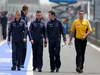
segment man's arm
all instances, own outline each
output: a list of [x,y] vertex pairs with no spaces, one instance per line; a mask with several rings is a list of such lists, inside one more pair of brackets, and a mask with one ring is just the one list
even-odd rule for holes
[[64,32],[64,27],[62,23],[60,22],[59,21],[60,27],[60,31],[63,37],[63,40],[65,43],[66,39],[66,34]]
[[87,32],[83,37],[84,40],[87,36],[88,38],[88,35],[92,32],[92,28],[89,22],[90,21],[87,21],[88,25],[87,30]]
[[24,31],[23,30],[24,34],[24,39],[23,39],[25,43],[27,40],[27,28],[28,28],[25,22],[26,21],[23,21]]
[[47,32],[45,24],[43,26],[43,34],[45,47],[46,47],[47,43]]
[[10,41],[10,39],[12,32],[12,23],[10,23],[8,29],[8,41]]
[[32,44],[33,43],[34,43],[33,35],[34,37],[33,32],[33,23],[31,23],[29,29],[29,38]]
[[75,20],[72,24],[71,28],[70,28],[69,41],[69,45],[70,45],[73,37],[76,36],[76,32],[75,25]]

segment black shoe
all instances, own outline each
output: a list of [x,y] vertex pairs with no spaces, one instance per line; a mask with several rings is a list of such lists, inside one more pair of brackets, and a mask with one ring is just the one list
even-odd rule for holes
[[59,68],[58,69],[57,67],[56,72],[59,72]]
[[19,66],[22,68],[24,68],[24,65]]
[[17,70],[20,71],[22,69],[19,67],[17,67]]
[[41,68],[40,70],[39,68],[38,72],[42,72]]
[[80,69],[79,73],[83,73],[83,71],[84,70]]
[[20,71],[21,69],[21,67],[17,66],[17,70]]
[[36,71],[36,67],[35,68],[34,66],[33,71]]
[[13,71],[17,70],[16,69],[16,66],[14,66],[10,69]]
[[79,73],[83,73],[83,70],[78,67],[77,66],[76,71]]
[[76,73],[77,71],[79,74],[80,68],[78,66],[76,69]]
[[54,72],[54,70],[49,71],[52,72]]

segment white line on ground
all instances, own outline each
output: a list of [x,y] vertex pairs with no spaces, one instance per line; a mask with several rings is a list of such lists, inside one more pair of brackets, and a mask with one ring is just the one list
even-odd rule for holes
[[0,75],[12,75],[9,73],[0,73]]
[[[29,60],[28,66],[27,70],[28,70],[26,75],[33,75],[32,66],[32,54]],[[31,71],[30,72],[30,70],[31,70]]]
[[11,58],[0,58],[0,63],[3,62],[11,62]]
[[100,47],[96,47],[98,46],[92,44],[88,42],[88,46],[89,45],[98,51],[100,51]]

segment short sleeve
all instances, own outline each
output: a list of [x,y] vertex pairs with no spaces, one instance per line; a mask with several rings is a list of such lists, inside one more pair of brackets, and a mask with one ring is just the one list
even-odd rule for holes
[[71,26],[70,30],[71,32],[75,32],[75,21],[74,21]]

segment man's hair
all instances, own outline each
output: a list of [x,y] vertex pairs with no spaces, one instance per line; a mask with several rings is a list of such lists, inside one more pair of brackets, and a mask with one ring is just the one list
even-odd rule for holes
[[41,11],[39,10],[37,10],[36,13],[41,13]]
[[51,11],[47,12],[54,16],[56,16],[56,14],[53,10],[49,10]]
[[18,9],[17,11],[16,9],[15,14],[20,13],[21,15],[21,13]]
[[28,6],[24,5],[22,8],[23,11],[28,10]]
[[85,13],[84,10],[80,10],[79,13]]

